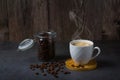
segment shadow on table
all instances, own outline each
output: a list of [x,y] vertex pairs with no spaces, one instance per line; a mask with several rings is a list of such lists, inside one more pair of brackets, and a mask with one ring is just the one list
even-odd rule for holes
[[[64,61],[70,58],[69,56],[65,56],[64,54],[64,56],[60,55],[61,56],[55,56],[55,58],[50,60],[46,61],[48,62],[53,62],[60,61]],[[27,60],[26,61],[30,63],[45,62],[47,62],[42,60],[39,60],[37,56],[35,57],[31,57],[27,58]]]
[[116,64],[113,62],[106,60],[98,60],[97,63],[98,63],[98,67],[99,69],[106,68],[111,68],[116,67]]
[[66,55],[67,56],[63,55],[65,56],[60,55],[62,56],[56,56],[54,59],[54,61],[59,61],[64,60],[62,61],[69,59],[71,57]]

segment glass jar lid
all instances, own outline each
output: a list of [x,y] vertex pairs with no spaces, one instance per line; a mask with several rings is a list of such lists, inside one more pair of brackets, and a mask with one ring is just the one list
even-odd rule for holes
[[33,47],[35,41],[32,39],[26,39],[24,40],[20,43],[18,47],[18,51],[24,51],[31,48],[32,47]]
[[41,32],[34,35],[34,39],[26,39],[21,42],[18,46],[18,51],[24,51],[31,48],[31,46],[32,48],[35,42],[36,42],[36,38],[42,39],[45,38],[49,38],[49,39],[57,37],[56,36],[56,32],[50,31],[52,32]]
[[56,32],[39,32],[41,33],[37,33],[33,36],[36,38],[49,38],[47,37],[51,38],[55,38],[56,36]]

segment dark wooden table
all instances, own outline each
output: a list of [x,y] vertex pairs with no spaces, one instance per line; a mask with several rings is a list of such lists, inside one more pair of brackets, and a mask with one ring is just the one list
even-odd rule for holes
[[[101,53],[96,60],[97,60],[98,65],[97,69],[88,71],[73,71],[67,70],[72,73],[68,75],[60,74],[59,73],[59,78],[54,78],[53,76],[49,75],[48,75],[45,77],[41,75],[36,76],[33,71],[29,68],[30,64],[34,64],[36,63],[38,64],[42,62],[38,60],[37,55],[37,47],[33,47],[32,49],[22,52],[18,52],[17,49],[17,43],[9,42],[1,42],[0,45],[0,80],[120,80],[120,41],[95,41],[95,45],[99,46],[100,47],[102,52]],[[64,60],[64,61],[69,58],[70,58],[69,51],[68,43],[57,43],[56,46],[56,55],[55,60]],[[63,69],[68,70],[65,68]]]

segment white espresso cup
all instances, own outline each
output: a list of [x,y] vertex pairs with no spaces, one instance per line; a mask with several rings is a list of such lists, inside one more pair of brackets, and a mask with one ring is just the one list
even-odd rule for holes
[[[76,65],[82,65],[86,64],[91,60],[95,58],[99,55],[101,51],[99,47],[94,47],[94,43],[92,41],[88,40],[78,39],[80,40],[73,40],[69,43],[69,47],[70,53],[72,59]],[[93,56],[93,51],[96,49],[98,52],[94,55]]]

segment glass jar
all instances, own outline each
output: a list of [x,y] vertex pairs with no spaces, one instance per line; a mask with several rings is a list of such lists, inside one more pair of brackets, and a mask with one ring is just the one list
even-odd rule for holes
[[46,61],[54,58],[55,56],[55,42],[56,32],[41,32],[43,33],[38,33],[34,35],[34,39],[26,39],[21,42],[18,47],[19,52],[20,51],[24,51],[30,48],[34,45],[35,42],[37,42],[38,46],[38,58],[41,60]]
[[44,33],[39,33],[34,36],[35,37],[38,44],[38,58],[41,60],[49,60],[54,58],[55,56],[55,39],[54,38],[56,37],[56,33],[54,32],[42,32]]

